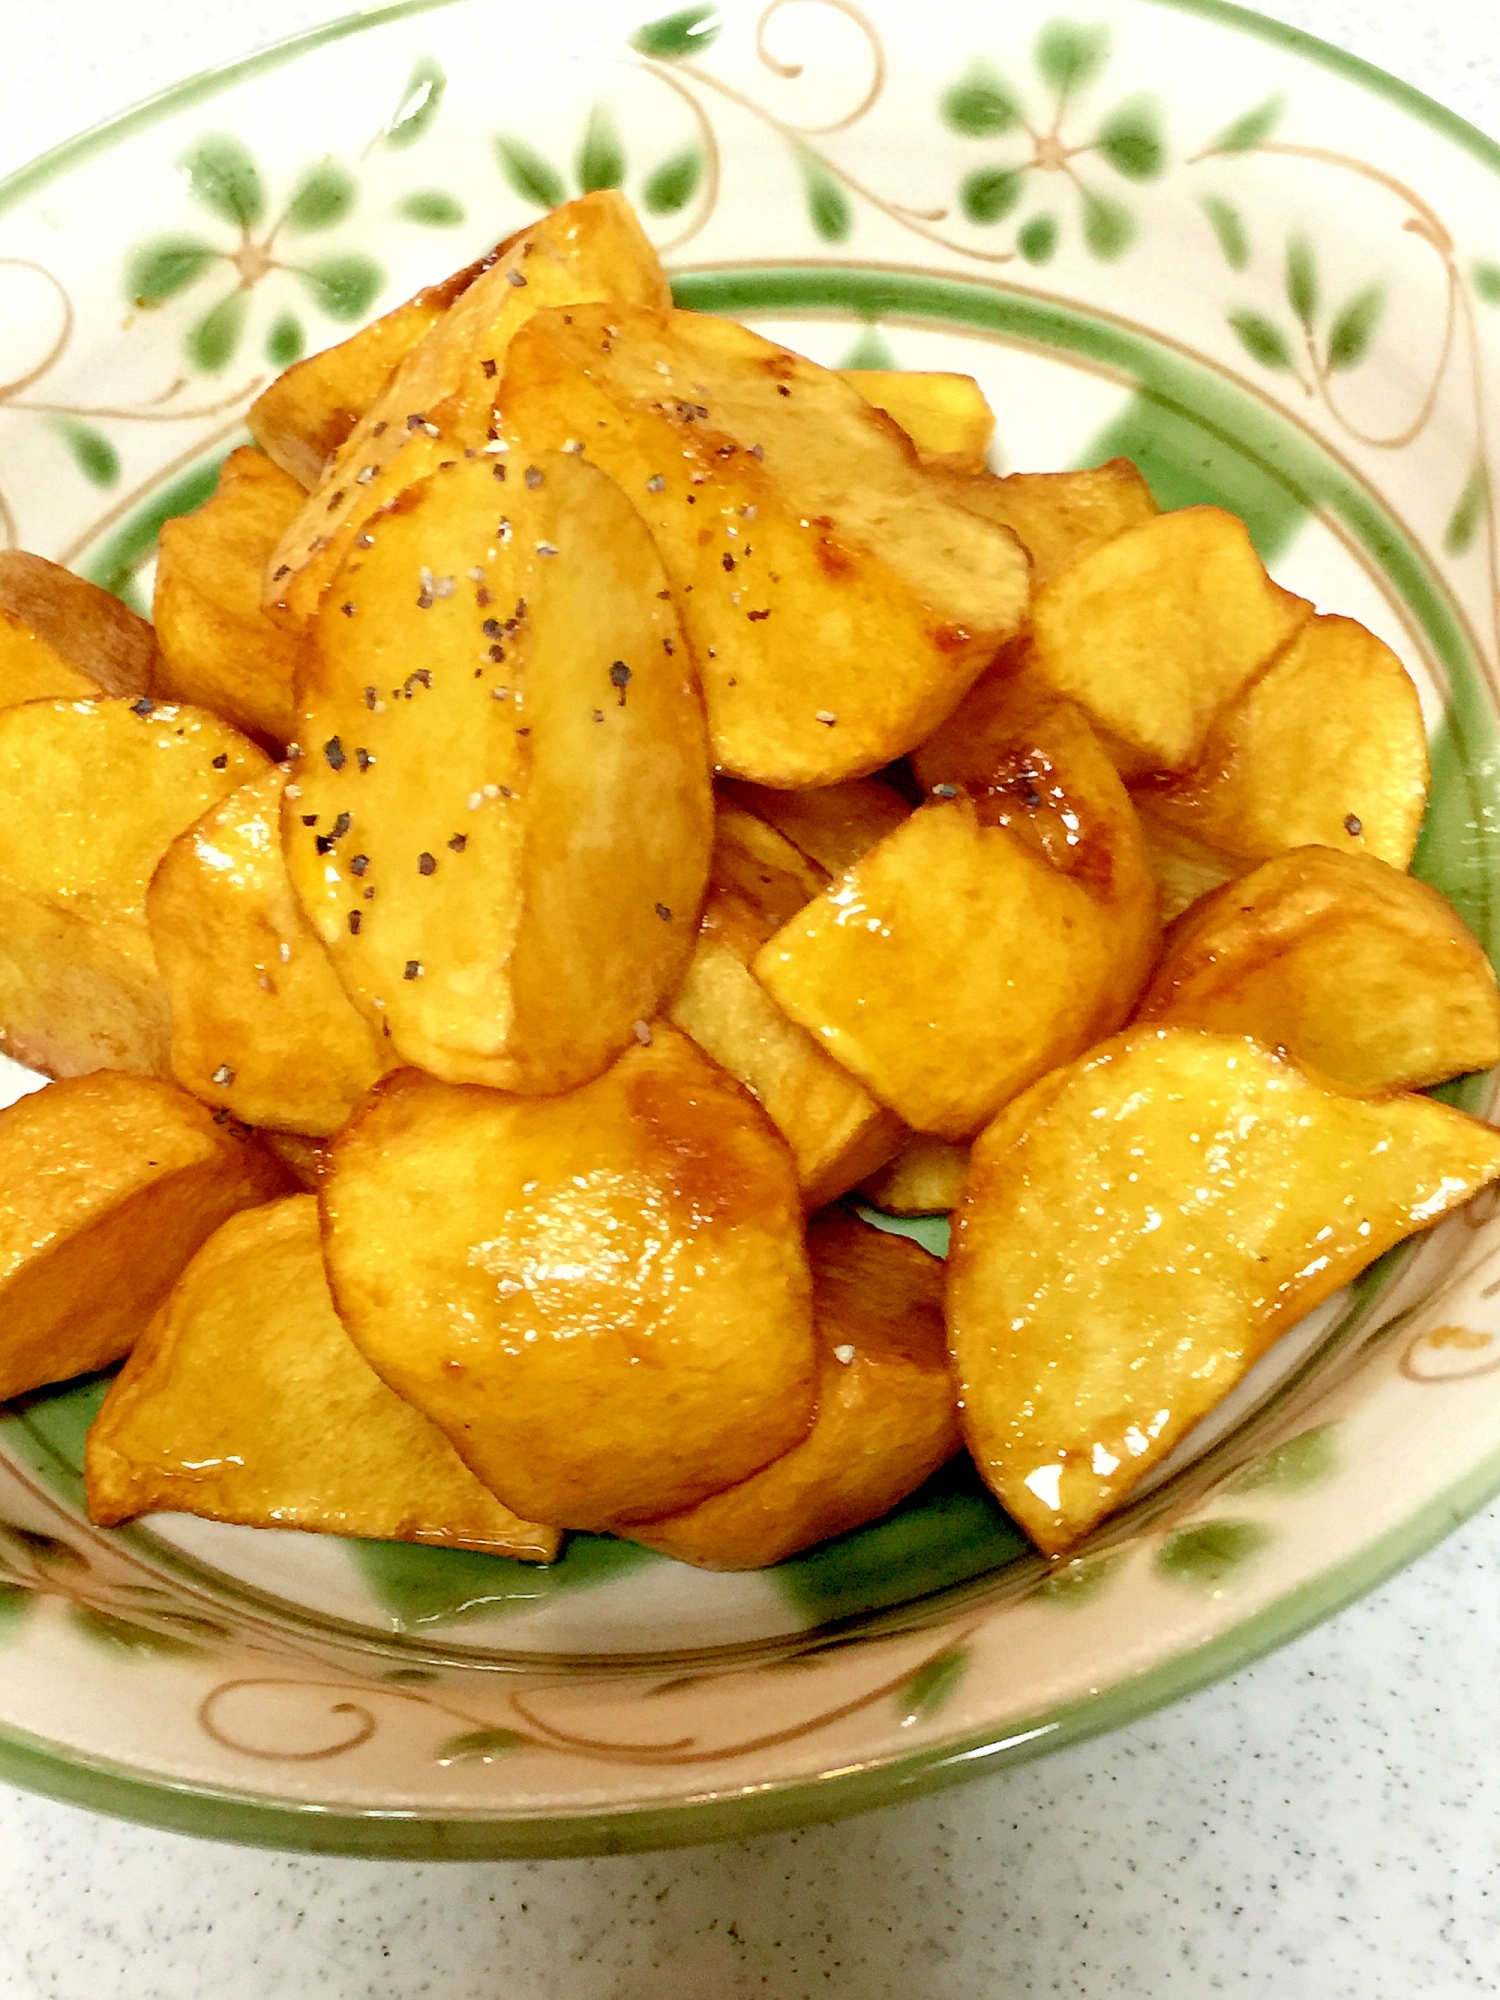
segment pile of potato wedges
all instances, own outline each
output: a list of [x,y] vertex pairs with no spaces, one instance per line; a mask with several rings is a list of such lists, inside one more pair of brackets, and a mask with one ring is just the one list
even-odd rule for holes
[[[1417,692],[1381,640],[1277,586],[1238,518],[1208,506],[1161,513],[1132,465],[997,476],[984,468],[995,419],[967,377],[830,372],[732,322],[681,311],[627,203],[607,192],[569,204],[265,390],[208,503],[162,530],[153,623],[34,555],[0,556],[0,1049],[55,1081],[0,1113],[0,1397],[122,1363],[87,1440],[89,1509],[105,1525],[152,1510],[553,1559],[566,1530],[612,1531],[708,1568],[755,1568],[880,1516],[962,1449],[1043,1552],[1061,1555],[1132,1491],[1285,1329],[1389,1247],[1500,1178],[1500,1132],[1419,1092],[1500,1060],[1500,997],[1486,956],[1447,902],[1408,874],[1430,775]],[[861,1215],[954,1213],[947,1265]]]

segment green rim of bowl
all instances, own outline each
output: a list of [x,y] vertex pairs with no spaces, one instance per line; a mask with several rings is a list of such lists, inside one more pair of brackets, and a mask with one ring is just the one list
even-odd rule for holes
[[[1499,1449],[1434,1500],[1343,1562],[1206,1642],[1118,1685],[994,1733],[994,1724],[967,1737],[836,1776],[749,1787],[695,1803],[621,1807],[600,1813],[431,1815],[277,1802],[216,1785],[141,1776],[124,1765],[70,1751],[16,1727],[0,1726],[0,1777],[54,1798],[169,1830],[266,1847],[393,1859],[523,1858],[615,1853],[753,1836],[894,1804],[1082,1741],[1140,1718],[1243,1667],[1334,1614],[1434,1546],[1500,1491]],[[63,173],[169,115],[319,47],[407,18],[459,4],[461,0],[394,0],[394,4],[339,18],[226,65],[196,74],[52,149],[0,182],[0,215]],[[1149,0],[1252,36],[1354,83],[1413,117],[1500,176],[1500,144],[1408,83],[1316,37],[1223,0]]]

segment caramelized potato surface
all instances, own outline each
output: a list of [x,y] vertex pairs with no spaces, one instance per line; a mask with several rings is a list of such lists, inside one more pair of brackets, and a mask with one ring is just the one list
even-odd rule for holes
[[0,551],[0,707],[40,698],[87,698],[99,695],[139,698],[151,692],[159,663],[157,640],[150,624],[113,595],[46,558],[19,550]]
[[147,922],[172,1009],[171,1067],[176,1080],[211,1107],[224,1106],[248,1124],[319,1138],[335,1133],[364,1094],[393,1063],[386,1043],[349,1001],[291,886],[281,845],[282,800],[288,767],[277,767],[241,787],[173,842],[156,868],[147,897]]
[[525,1517],[590,1529],[679,1510],[757,1470],[807,1434],[815,1408],[816,1362],[799,1190],[789,1153],[753,1100],[672,1027],[656,1022],[650,1045],[631,1049],[603,1077],[562,1097],[519,1098],[405,1074],[384,1081],[336,1141],[321,1186],[325,1250],[336,1306],[354,1341],[383,1380],[438,1424],[483,1483]]
[[977,1140],[950,1261],[948,1319],[969,1450],[1000,1501],[1046,1553],[1063,1552],[1122,1500],[1284,1331],[1402,1237],[1426,1227],[1500,1175],[1500,1132],[1421,1096],[1358,1099],[1321,1084],[1248,1038],[1170,1027],[1134,1029],[1043,1080]]
[[1435,890],[1371,857],[1308,845],[1283,853],[1198,903],[1176,928],[1140,1009],[1141,1020],[1248,1034],[1267,1045],[1281,1047],[1299,1064],[1361,1093],[1420,1088],[1500,1062],[1500,996],[1489,960],[1453,909]]
[[283,1192],[279,1167],[243,1129],[219,1123],[186,1093],[156,1079],[103,1073],[68,1080],[28,1095],[0,1113],[0,1400],[105,1367],[128,1351],[198,1246],[229,1216]]
[[211,805],[269,765],[261,750],[214,715],[192,707],[108,699],[88,702],[42,701],[0,711],[0,1006],[0,1051],[58,1077],[105,1069],[168,1074],[169,1007],[145,918],[146,887],[165,847]]
[[951,498],[972,511],[1013,531],[1031,558],[1033,588],[1038,588],[1083,556],[1126,529],[1153,518],[1159,511],[1143,476],[1131,461],[1119,457],[1098,467],[1074,471],[954,477],[944,486]]
[[153,612],[163,660],[157,677],[163,694],[210,708],[237,727],[285,746],[295,731],[295,680],[304,650],[301,641],[268,619],[260,604],[261,581],[267,559],[303,501],[302,488],[260,451],[244,446],[225,459],[215,493],[198,511],[166,521],[161,530]]
[[176,1511],[239,1524],[457,1547],[545,1562],[553,1559],[562,1540],[557,1530],[521,1520],[482,1486],[435,1427],[383,1384],[357,1352],[333,1310],[323,1266],[317,1205],[311,1195],[295,1195],[230,1219],[202,1246],[159,1309],[109,1393],[86,1438],[85,1473],[90,1518],[105,1527],[147,1512]]
[[1200,759],[1216,714],[1239,693],[1311,613],[1311,606],[1275,584],[1266,574],[1242,520],[1215,507],[1192,507],[1156,516],[1118,534],[1080,557],[1038,589],[1032,615],[1033,658],[1042,678],[1084,708],[1127,777],[1186,770]]
[[873,771],[912,748],[949,711],[998,644],[1019,629],[1029,598],[1027,563],[1013,536],[949,501],[935,476],[924,472],[903,432],[840,377],[737,325],[704,315],[606,304],[536,315],[512,342],[501,392],[507,436],[528,449],[579,442],[639,506],[661,553],[703,681],[716,763],[726,773],[786,788],[822,785]]
[[943,1265],[912,1243],[833,1210],[812,1220],[808,1230],[819,1375],[817,1416],[809,1436],[758,1473],[683,1512],[623,1529],[628,1536],[680,1560],[711,1569],[740,1570],[765,1566],[878,1518],[906,1497],[961,1448],[954,1384],[948,1360],[942,1311]]

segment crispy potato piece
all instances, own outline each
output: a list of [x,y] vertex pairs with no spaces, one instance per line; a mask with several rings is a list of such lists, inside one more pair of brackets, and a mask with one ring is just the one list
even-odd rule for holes
[[1364,1101],[1320,1084],[1247,1038],[1169,1027],[1131,1031],[1042,1082],[977,1141],[949,1268],[949,1342],[959,1372],[965,1436],[981,1472],[1005,1507],[1048,1554],[1064,1551],[1114,1506],[1239,1379],[1280,1334],[1402,1237],[1429,1225],[1500,1175],[1500,1132],[1443,1105],[1412,1095]]
[[959,373],[873,369],[848,369],[838,371],[867,401],[890,416],[910,438],[922,463],[964,473],[982,473],[995,428],[995,416],[975,379]]
[[716,762],[727,773],[786,788],[822,785],[878,769],[927,735],[1025,615],[1029,591],[1026,560],[1014,537],[949,501],[937,479],[922,470],[904,433],[845,381],[742,327],[706,315],[605,305],[536,315],[512,342],[501,392],[506,433],[529,449],[578,440],[639,506],[656,540],[702,675]]
[[119,599],[59,565],[27,551],[0,551],[0,707],[39,698],[86,698],[100,694],[138,698],[150,692],[158,665],[158,649],[153,627]]
[[915,1128],[952,1141],[965,1139],[1038,1075],[1121,1025],[1149,973],[1157,938],[1156,900],[1134,812],[1114,769],[1079,710],[1023,670],[985,676],[954,717],[913,759],[919,778],[944,800],[916,812],[763,947],[752,968],[783,1010],[821,1040],[829,1053]]
[[359,534],[417,481],[491,438],[495,396],[508,345],[518,328],[540,308],[604,299],[666,306],[671,301],[667,280],[628,203],[615,191],[599,191],[558,208],[501,244],[487,266],[399,364],[345,440],[270,557],[264,588],[267,607],[293,630],[308,623]]
[[948,1360],[942,1309],[944,1264],[912,1243],[835,1212],[814,1218],[808,1231],[819,1370],[818,1416],[808,1437],[753,1476],[672,1516],[622,1528],[622,1533],[679,1560],[719,1571],[760,1568],[880,1517],[909,1495],[961,1448],[955,1388]]
[[144,700],[44,701],[0,711],[0,997],[0,1051],[58,1077],[102,1069],[168,1074],[170,1018],[145,915],[146,886],[165,847],[216,801],[268,765],[263,753],[215,715]]
[[1215,715],[1238,694],[1312,612],[1309,603],[1280,588],[1267,576],[1242,521],[1215,507],[1192,507],[1156,516],[1122,532],[1085,553],[1037,590],[1032,615],[1033,658],[1042,677],[1085,709],[1127,777],[1187,770],[1200,759]]
[[944,488],[953,500],[992,521],[1012,529],[1031,557],[1033,588],[1040,588],[1072,563],[1126,529],[1153,518],[1159,511],[1143,476],[1129,459],[1117,458],[1097,467],[1074,471],[950,477]]
[[293,1182],[303,1190],[315,1193],[327,1162],[329,1147],[326,1141],[313,1139],[301,1134],[261,1130],[256,1134],[263,1147],[277,1159]]
[[796,791],[780,790],[733,780],[723,781],[723,795],[777,830],[828,875],[840,876],[874,845],[908,818],[911,806],[892,787],[873,777]]
[[251,406],[245,421],[260,449],[306,491],[318,484],[328,458],[345,440],[385,386],[391,374],[456,299],[493,262],[498,250],[420,292],[345,340],[293,364],[272,381]]
[[1426,805],[1430,771],[1426,735],[1417,691],[1392,649],[1351,618],[1327,615],[1308,619],[1281,654],[1216,719],[1197,765],[1171,784],[1143,789],[1143,803],[1153,815],[1243,867],[1288,848],[1314,844],[1372,856],[1403,870],[1411,861]]
[[693,958],[670,1006],[670,1018],[760,1101],[792,1150],[806,1206],[815,1209],[846,1191],[892,1154],[906,1133],[903,1124],[822,1050],[808,1033],[785,1016],[747,968],[759,947],[822,890],[827,877],[776,831],[747,812],[725,806],[718,814],[708,897]]
[[402,1056],[447,1079],[543,1093],[566,1089],[600,1072],[676,985],[691,953],[712,836],[712,797],[701,703],[686,649],[648,533],[622,493],[596,468],[561,453],[518,464],[503,487],[489,458],[467,461],[418,487],[347,569],[319,617],[298,730],[306,753],[282,819],[292,879],[348,993]]
[[805,1436],[813,1416],[816,1368],[800,1200],[790,1157],[758,1106],[675,1029],[658,1022],[650,1046],[632,1049],[604,1076],[565,1097],[521,1099],[404,1073],[383,1083],[336,1141],[321,1191],[327,1261],[338,1312],[375,1371],[440,1427],[483,1482],[525,1516],[588,1529],[677,1510],[753,1472]]
[[1280,1046],[1299,1064],[1362,1093],[1419,1088],[1500,1063],[1500,997],[1491,963],[1453,909],[1436,891],[1373,858],[1309,845],[1287,851],[1200,902],[1176,929],[1139,1013],[1142,1020],[1249,1034],[1269,1046]]
[[918,1135],[880,1172],[862,1182],[861,1191],[871,1204],[885,1212],[900,1216],[915,1216],[951,1212],[961,1199],[968,1170],[969,1148]]
[[157,680],[163,694],[213,709],[239,728],[285,746],[295,730],[295,679],[305,649],[302,641],[273,622],[260,607],[261,580],[267,558],[304,500],[301,487],[258,449],[243,446],[225,460],[214,495],[196,512],[169,520],[162,526],[153,607],[162,658]]
[[386,1387],[363,1360],[334,1313],[322,1262],[317,1202],[305,1193],[233,1217],[204,1244],[159,1309],[110,1390],[86,1440],[85,1477],[90,1519],[106,1527],[146,1512],[177,1511],[231,1523],[467,1548],[543,1562],[556,1557],[560,1532],[516,1517],[475,1478],[435,1426]]
[[280,1170],[243,1129],[221,1123],[177,1087],[154,1079],[103,1074],[72,1079],[27,1095],[0,1114],[0,1400],[107,1366],[128,1351],[198,1246],[235,1211],[272,1199],[285,1188]]
[[347,997],[291,886],[281,846],[282,799],[289,767],[278,767],[252,780],[206,814],[169,846],[154,873],[145,903],[152,940],[172,1009],[171,1067],[177,1081],[212,1107],[224,1106],[248,1124],[316,1137],[333,1135],[368,1089],[394,1064],[385,1044]]
[[1132,793],[1142,833],[1148,867],[1157,885],[1162,924],[1169,924],[1202,897],[1214,891],[1239,872],[1237,866],[1181,829],[1158,819],[1152,808],[1152,792],[1143,786]]

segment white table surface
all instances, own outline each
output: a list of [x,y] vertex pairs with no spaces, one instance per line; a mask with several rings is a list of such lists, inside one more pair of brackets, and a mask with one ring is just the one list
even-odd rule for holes
[[[1008,2000],[1054,1994],[1077,2000],[1199,2000],[1219,1992],[1261,2000],[1444,2000],[1500,1991],[1500,1509],[1495,1505],[1370,1599],[1235,1678],[1120,1733],[933,1799],[802,1833],[657,1856],[532,1864],[408,1864],[284,1856],[198,1842],[110,1821],[0,1786],[0,1995],[86,2000],[714,2000],[742,1994],[851,2000]],[[0,52],[6,78],[0,173],[176,78],[345,11],[345,0],[0,0]],[[1500,40],[1483,0],[1280,0],[1266,10],[1365,55],[1500,135]]]

